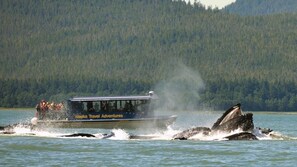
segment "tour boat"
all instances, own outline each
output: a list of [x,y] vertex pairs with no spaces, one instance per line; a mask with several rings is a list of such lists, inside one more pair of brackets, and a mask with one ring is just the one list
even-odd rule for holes
[[165,128],[176,121],[177,116],[173,115],[167,115],[159,116],[155,115],[154,110],[155,102],[158,98],[151,90],[148,95],[142,96],[117,96],[95,97],[75,97],[68,99],[64,105],[60,104],[49,103],[43,100],[36,106],[37,112],[35,119],[31,121],[34,126],[41,127],[72,128],[101,128],[105,129],[118,128],[128,129],[147,128]]

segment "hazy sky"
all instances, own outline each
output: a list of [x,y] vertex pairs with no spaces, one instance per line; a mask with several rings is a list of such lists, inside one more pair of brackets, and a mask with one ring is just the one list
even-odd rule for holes
[[[207,7],[209,6],[213,7],[211,8],[218,7],[220,9],[226,6],[227,5],[232,4],[230,3],[237,1],[235,0],[197,0],[197,2],[199,2]],[[185,1],[190,1],[192,3],[196,0],[187,0]]]

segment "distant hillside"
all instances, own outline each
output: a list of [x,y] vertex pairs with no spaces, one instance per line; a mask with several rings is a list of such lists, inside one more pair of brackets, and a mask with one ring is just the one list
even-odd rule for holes
[[[205,85],[205,92],[201,96],[202,100],[213,106],[224,107],[239,101],[248,103],[251,109],[256,102],[264,109],[275,109],[274,104],[285,104],[291,101],[290,110],[297,108],[296,91],[291,92],[290,97],[286,92],[284,85],[294,87],[297,80],[297,73],[296,69],[297,57],[296,39],[297,19],[296,14],[291,14],[271,16],[245,17],[225,13],[218,10],[207,10],[199,4],[191,5],[182,1],[160,0],[141,1],[137,0],[64,1],[16,0],[1,0],[0,7],[0,106],[32,106],[41,98],[56,100],[75,95],[108,95],[139,94],[154,88],[161,83],[166,84],[171,81],[180,83],[172,87],[182,87],[188,91],[199,91],[184,83],[200,84],[192,81],[193,74],[201,77]],[[278,110],[285,109],[281,106]]]
[[230,13],[234,13],[242,15],[266,15],[270,14],[287,13],[296,13],[297,11],[297,1],[295,0],[236,0],[236,2],[231,4],[226,7],[225,7],[224,11],[226,11]]
[[102,1],[46,1],[30,0],[26,1],[10,0],[2,0],[0,4],[0,33],[1,37],[0,78],[5,79],[43,79],[50,78],[54,80],[62,78],[72,80],[83,78],[115,79],[124,81],[133,80],[155,83],[169,76],[177,62],[181,63],[199,72],[206,81],[219,77],[226,79],[233,79],[254,78],[264,80],[297,80],[295,76],[296,48],[295,38],[296,34],[297,19],[296,15],[288,15],[272,17],[244,18],[215,11],[207,10],[199,6],[192,6],[185,3],[168,0],[142,1],[132,1],[126,0],[114,1],[110,0]]

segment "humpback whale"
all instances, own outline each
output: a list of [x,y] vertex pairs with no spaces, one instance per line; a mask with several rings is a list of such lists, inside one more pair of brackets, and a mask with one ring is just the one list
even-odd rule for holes
[[240,128],[241,129],[244,131],[252,132],[253,128],[254,130],[253,118],[253,114],[251,113],[243,114],[243,113],[241,109],[241,104],[239,103],[235,105],[227,110],[213,125],[211,129],[211,130],[216,131],[225,131],[230,132]]
[[114,136],[116,135],[112,132],[109,134],[96,134],[80,133],[76,133],[67,135],[63,135],[59,137],[86,137],[95,138],[106,139]]
[[[231,132],[237,130],[241,130],[242,132],[231,135],[224,137],[225,138],[229,140],[257,140],[257,138],[255,134],[253,134],[254,127],[253,118],[253,114],[251,113],[243,114],[240,103],[238,103],[230,108],[224,112],[222,116],[215,122],[211,128],[203,127],[197,127],[185,130],[173,136],[173,139],[180,140],[186,140],[195,135],[201,133],[206,136],[209,136],[216,132]],[[267,134],[271,132],[270,128]]]

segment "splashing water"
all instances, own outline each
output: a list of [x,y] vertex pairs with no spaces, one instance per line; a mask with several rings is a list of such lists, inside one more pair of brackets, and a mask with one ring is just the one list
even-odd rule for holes
[[114,136],[113,136],[108,139],[115,140],[129,140],[129,135],[125,130],[121,129],[113,129],[112,132],[113,134],[114,132]]
[[[141,132],[135,135],[130,134],[130,133],[123,129],[115,129],[111,130],[110,136],[106,138],[106,133],[101,133],[89,134],[89,136],[82,136],[78,135],[73,137],[72,135],[71,138],[74,138],[99,139],[122,140],[130,140],[134,139],[139,140],[172,140],[174,135],[183,131],[180,129],[174,129],[169,125],[166,130],[161,131],[159,130],[151,133],[145,134]],[[59,132],[49,130],[41,129],[43,130],[38,129],[34,130],[30,129],[28,126],[22,125],[18,125],[11,130],[15,133],[10,135],[19,136],[33,136],[40,137],[63,138],[70,138],[66,136],[68,135],[75,134],[78,132],[72,133],[67,133],[67,134]],[[224,137],[238,133],[242,132],[241,128],[231,132],[222,132],[218,131],[209,133],[211,135],[206,135],[201,132],[187,139],[189,140],[210,141],[216,141],[229,140]],[[297,140],[297,138],[286,136],[278,132],[273,131],[268,134],[264,134],[259,128],[254,128],[253,134],[260,140]]]
[[31,129],[27,127],[20,125],[18,127],[17,125],[14,129],[13,127],[13,131],[17,134],[28,134],[32,133]]

